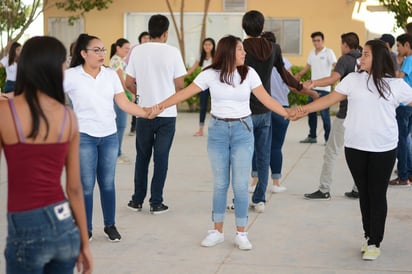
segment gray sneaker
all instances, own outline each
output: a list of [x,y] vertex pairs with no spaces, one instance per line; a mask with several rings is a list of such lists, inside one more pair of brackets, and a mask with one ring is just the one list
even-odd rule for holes
[[311,193],[304,194],[304,198],[308,200],[329,200],[331,199],[330,194],[329,192],[323,193],[319,190],[318,191]]
[[317,143],[317,141],[316,137],[314,138],[307,136],[309,137],[307,137],[303,140],[300,141],[300,143]]

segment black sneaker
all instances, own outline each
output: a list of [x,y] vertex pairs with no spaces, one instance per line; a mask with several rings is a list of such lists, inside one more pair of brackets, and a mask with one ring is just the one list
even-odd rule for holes
[[304,194],[304,198],[308,200],[329,200],[331,199],[330,194],[329,192],[323,193],[319,190],[318,191],[311,193]]
[[157,205],[151,205],[150,208],[150,213],[155,214],[159,214],[164,213],[168,211],[168,206],[167,206],[162,203],[163,204]]
[[88,231],[88,236],[89,242],[91,242],[93,238],[92,236],[92,232],[90,231]]
[[109,241],[114,242],[119,242],[121,238],[121,236],[117,230],[117,229],[113,224],[112,226],[106,227],[104,228],[104,232],[106,236],[107,236]]
[[138,212],[142,211],[142,204],[140,203],[136,203],[131,200],[130,200],[127,205],[127,206],[130,210]]
[[303,140],[300,141],[300,143],[308,143],[312,144],[313,143],[317,143],[317,139],[316,137],[314,138],[307,136],[309,137],[307,137]]
[[344,193],[345,197],[352,199],[358,199],[359,197],[359,193],[353,190],[349,192],[346,192]]

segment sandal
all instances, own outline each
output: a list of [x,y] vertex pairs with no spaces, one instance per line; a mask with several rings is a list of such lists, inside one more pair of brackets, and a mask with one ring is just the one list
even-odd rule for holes
[[399,177],[389,181],[389,185],[392,186],[405,186],[409,187],[411,185],[409,179],[402,180],[402,179],[399,178]]
[[192,135],[196,137],[203,136],[203,133],[202,133],[198,131],[199,132],[197,132]]

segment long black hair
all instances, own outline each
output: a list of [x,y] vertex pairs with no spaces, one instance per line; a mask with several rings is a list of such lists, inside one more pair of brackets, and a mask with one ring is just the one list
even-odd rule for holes
[[206,57],[206,51],[204,50],[204,46],[205,42],[209,42],[212,43],[213,47],[211,53],[212,60],[215,54],[216,48],[215,42],[213,38],[205,38],[202,43],[202,49],[200,58],[199,62],[199,66],[202,67],[203,65],[203,63]]
[[386,78],[391,77],[389,78],[395,77],[395,72],[393,62],[389,51],[384,41],[378,40],[370,40],[365,43],[365,46],[369,46],[371,48],[372,56],[372,61],[371,68],[368,80],[372,77],[374,83],[381,97],[386,98],[385,94],[391,93],[389,84],[383,80],[384,76]]
[[21,47],[21,44],[17,42],[13,42],[10,48],[8,56],[8,65],[11,66],[14,62],[18,62],[18,59],[17,52],[16,52],[19,47]]
[[63,65],[66,60],[66,51],[65,47],[60,41],[53,37],[47,36],[34,37],[26,41],[21,52],[17,69],[15,88],[15,95],[23,94],[28,103],[32,118],[32,127],[28,137],[31,138],[36,138],[39,132],[40,119],[45,120],[47,132],[45,138],[47,138],[49,130],[49,123],[40,105],[37,94],[41,92],[53,98],[62,104],[66,102],[63,87]]
[[85,33],[81,33],[75,43],[75,45],[73,51],[73,55],[70,63],[70,67],[75,67],[79,65],[84,65],[85,61],[81,54],[81,51],[86,51],[89,44],[91,40],[97,39],[100,40],[98,37],[89,35]]
[[111,58],[115,55],[117,50],[117,46],[122,47],[124,44],[129,43],[130,43],[127,39],[123,38],[119,38],[116,42],[111,45],[110,58]]
[[238,43],[243,41],[238,37],[231,35],[229,35],[219,40],[215,56],[211,65],[205,68],[204,70],[212,68],[213,69],[220,71],[220,82],[228,84],[234,86],[233,77],[233,73],[236,68],[241,76],[241,84],[247,76],[248,70],[248,66],[244,65],[238,66],[236,67],[236,48]]

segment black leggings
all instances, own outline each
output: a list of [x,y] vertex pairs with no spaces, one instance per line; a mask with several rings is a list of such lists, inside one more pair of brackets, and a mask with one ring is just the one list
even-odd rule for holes
[[359,198],[363,227],[365,236],[368,240],[368,245],[376,245],[378,248],[383,238],[387,213],[387,201],[386,196],[388,185],[395,161],[396,157],[396,149],[384,152],[369,152],[345,147],[345,155],[348,166],[359,192]]

